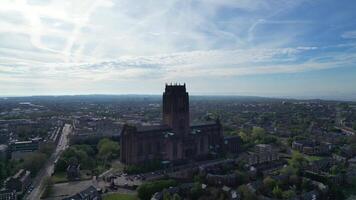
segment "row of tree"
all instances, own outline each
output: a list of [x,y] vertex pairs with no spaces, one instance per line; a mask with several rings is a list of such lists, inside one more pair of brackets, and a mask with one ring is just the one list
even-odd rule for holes
[[107,166],[109,161],[114,160],[112,159],[118,158],[119,154],[119,143],[106,138],[99,141],[97,145],[93,147],[89,145],[83,144],[78,145],[74,145],[65,150],[58,161],[55,167],[55,172],[64,172],[69,164],[80,164],[81,169],[87,170],[91,170],[95,169],[99,166]]

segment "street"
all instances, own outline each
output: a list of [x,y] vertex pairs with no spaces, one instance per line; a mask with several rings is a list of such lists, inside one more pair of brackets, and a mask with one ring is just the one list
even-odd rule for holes
[[72,128],[70,124],[65,124],[62,131],[62,134],[59,140],[55,150],[44,166],[33,180],[33,184],[34,188],[32,192],[23,198],[25,199],[32,200],[36,200],[40,199],[41,195],[42,192],[44,188],[43,187],[44,182],[47,177],[50,177],[54,170],[55,162],[60,156],[60,155],[68,146],[68,135],[72,132]]

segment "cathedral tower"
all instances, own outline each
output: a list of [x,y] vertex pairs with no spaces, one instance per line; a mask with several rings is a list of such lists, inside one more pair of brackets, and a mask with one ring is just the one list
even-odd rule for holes
[[163,94],[163,123],[167,125],[173,129],[174,133],[179,134],[177,135],[183,136],[189,133],[190,126],[189,119],[189,97],[186,91],[186,86],[177,84],[173,85],[174,84],[167,85],[166,83],[165,90]]

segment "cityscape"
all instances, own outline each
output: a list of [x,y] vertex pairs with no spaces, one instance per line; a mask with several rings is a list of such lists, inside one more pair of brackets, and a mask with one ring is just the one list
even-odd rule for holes
[[144,96],[127,95],[121,96],[103,96],[99,95],[50,97],[13,97],[1,99],[0,125],[1,129],[1,179],[4,184],[1,193],[1,199],[179,199],[344,199],[355,192],[356,169],[356,103],[320,100],[303,100],[251,97],[222,97],[194,96],[190,97],[185,84],[166,84],[163,99],[158,95]]
[[0,0],[0,200],[356,200],[356,2],[352,0],[154,0],[149,1],[131,0]]

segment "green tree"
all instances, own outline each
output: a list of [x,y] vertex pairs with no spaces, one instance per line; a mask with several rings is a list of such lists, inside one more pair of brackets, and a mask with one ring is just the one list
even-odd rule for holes
[[239,185],[247,183],[249,181],[249,177],[248,177],[247,173],[239,170],[235,170],[235,174],[237,177],[238,182],[237,185]]
[[272,191],[273,196],[276,198],[282,198],[283,192],[279,187],[278,185],[274,187]]
[[64,151],[57,163],[55,167],[55,172],[61,171],[65,171],[68,165],[71,164],[79,163],[80,164],[82,169],[93,169],[95,165],[95,161],[93,158],[94,154],[95,154],[93,149],[88,145],[73,145]]
[[253,127],[251,135],[253,140],[255,141],[258,140],[256,141],[262,140],[265,136],[265,130],[263,128],[259,127]]
[[107,161],[118,156],[119,154],[119,145],[118,143],[106,138],[101,140],[100,141],[97,146],[98,150],[98,157],[104,161],[104,163],[105,165]]
[[296,195],[296,193],[292,190],[286,190],[288,191],[284,191],[282,195],[283,199],[291,199],[295,197]]
[[239,132],[239,134],[238,134],[241,138],[244,143],[245,143],[249,142],[250,138],[248,136],[245,132]]
[[266,189],[271,190],[276,186],[277,182],[272,178],[268,176],[269,177],[267,177],[263,180],[263,184]]
[[198,199],[203,193],[203,189],[202,191],[201,184],[198,182],[196,182],[191,189],[190,192],[191,199]]
[[306,167],[307,161],[302,154],[296,151],[292,153],[292,157],[290,161],[290,165],[294,168],[298,170],[296,171],[300,171],[305,165]]
[[313,187],[313,186],[310,180],[305,178],[304,179],[303,177],[301,186],[303,190],[304,191],[308,191],[312,189]]
[[33,153],[28,156],[24,158],[24,163],[23,161],[22,167],[30,171],[32,176],[35,176],[37,173],[41,168],[44,164],[47,158],[45,154],[43,153],[35,152],[37,153]]
[[247,200],[256,200],[257,198],[256,194],[255,194],[245,185],[241,185],[242,186],[238,187],[238,190],[242,197],[242,199]]
[[182,199],[179,194],[176,193],[174,194],[172,199],[175,200],[181,200]]
[[142,200],[149,200],[152,196],[155,193],[161,191],[165,188],[168,188],[172,186],[176,186],[177,184],[177,182],[173,180],[157,180],[159,181],[154,181],[146,183],[144,183],[137,189],[138,195],[138,197]]
[[172,198],[170,194],[167,190],[163,190],[163,200],[171,200]]

